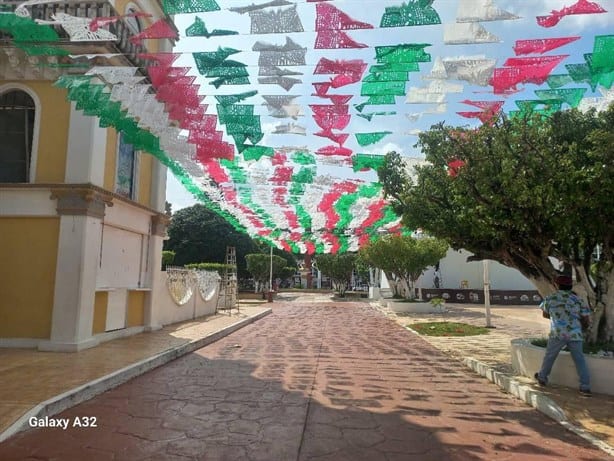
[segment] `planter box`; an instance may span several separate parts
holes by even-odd
[[[399,313],[440,313],[442,310],[434,306],[429,302],[405,302],[401,301],[389,300],[386,304],[388,308],[394,312]]]
[[[533,378],[535,373],[540,370],[545,352],[545,348],[534,346],[526,339],[513,339],[511,345],[512,365],[516,372],[527,377]],[[614,358],[600,357],[584,354],[590,374],[592,391],[596,393],[614,395]],[[549,383],[555,384],[577,389],[579,385],[578,378],[573,360],[569,352],[561,351],[558,356],[548,379]]]

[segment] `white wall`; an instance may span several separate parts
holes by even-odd
[[[215,313],[216,307],[218,287],[210,300],[204,300],[195,286],[191,297],[188,302],[182,305],[178,305],[171,296],[167,287],[165,271],[158,271],[154,275],[158,280],[154,283],[155,289],[154,297],[155,301],[154,324],[162,326],[207,315],[211,315]],[[223,306],[223,298],[219,303]]]
[[[119,201],[115,201],[113,206],[106,209],[103,226],[102,241],[100,247],[101,259],[97,274],[96,283],[97,288],[152,288],[150,274],[153,268],[149,258],[149,247],[151,243],[150,229],[151,213],[138,207]]]
[[[461,287],[461,281],[467,280],[469,289],[483,289],[483,262],[465,262],[473,254],[465,250],[457,251],[450,249],[440,263],[440,269],[441,279],[440,288],[456,289]],[[494,261],[489,261],[490,290],[536,290],[535,286],[518,271]],[[426,288],[434,288],[434,267],[429,267],[418,280],[415,287]]]

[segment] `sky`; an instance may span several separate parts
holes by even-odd
[[[592,52],[595,35],[614,34],[614,0],[596,0],[608,13],[564,17],[555,27],[545,28],[538,26],[535,17],[573,4],[578,0],[494,0],[495,6],[521,17],[517,20],[481,22],[487,31],[498,36],[501,42],[476,45],[447,45],[442,42],[445,24],[455,23],[459,0],[434,0],[433,6],[441,18],[442,25],[417,26],[393,28],[379,28],[379,22],[386,6],[400,6],[400,1],[378,0],[339,0],[328,2],[349,15],[353,19],[374,25],[374,29],[346,31],[354,40],[369,46],[361,49],[314,50],[316,3],[300,0],[295,3],[305,31],[301,33],[250,35],[250,17],[246,14],[242,15],[229,11],[230,7],[243,6],[266,1],[218,0],[221,11],[176,16],[175,21],[182,36],[174,50],[184,54],[176,64],[193,67],[189,74],[196,76],[212,113],[215,107],[214,95],[233,94],[256,89],[259,94],[243,103],[256,105],[256,113],[261,115],[263,131],[272,130],[275,124],[293,120],[269,117],[260,94],[295,94],[300,96],[295,101],[305,108],[305,116],[295,121],[306,128],[307,136],[266,134],[260,145],[279,146],[306,146],[313,151],[332,143],[327,139],[313,135],[319,128],[312,119],[308,104],[328,104],[328,100],[314,97],[311,82],[321,81],[328,76],[313,76],[314,67],[322,57],[335,60],[361,59],[374,65],[375,46],[409,43],[429,43],[425,50],[433,56],[431,63],[420,63],[420,73],[412,73],[406,88],[426,86],[430,81],[420,78],[430,72],[436,57],[450,57],[483,55],[496,61],[499,68],[506,59],[514,56],[514,40],[580,36],[579,40],[550,52],[545,55],[570,55],[551,73],[556,74],[566,73],[564,64],[583,63],[583,54]],[[450,81],[464,84],[462,93],[448,94],[446,112],[437,114],[423,114],[413,122],[406,116],[420,113],[427,109],[427,105],[405,103],[405,97],[397,97],[395,106],[368,106],[363,112],[384,111],[397,111],[395,116],[375,116],[370,122],[356,116],[357,112],[352,108],[352,120],[345,132],[352,133],[345,145],[357,153],[383,154],[395,150],[409,157],[422,157],[421,153],[414,146],[417,139],[414,133],[442,121],[449,125],[462,126],[477,126],[479,122],[461,117],[455,112],[476,110],[459,101],[466,100],[505,100],[503,111],[516,110],[515,99],[536,99],[534,90],[549,88],[532,84],[521,85],[518,93],[504,97],[492,94],[492,87],[472,85],[466,82]],[[283,45],[286,35],[290,35],[294,41],[307,48],[306,65],[295,69],[303,72],[303,84],[294,86],[288,93],[278,86],[264,85],[223,86],[217,91],[195,69],[191,52],[214,51],[219,46],[235,48],[243,51],[228,58],[247,64],[251,82],[256,82],[258,53],[251,50],[253,44],[257,41]],[[184,36],[186,27],[193,23],[196,15],[203,19],[208,29],[228,29],[238,31],[240,35],[208,38]],[[193,197],[169,174],[166,199],[173,205],[174,211],[195,203]],[[361,148],[352,134],[379,131],[392,131],[381,142]],[[339,94],[354,94],[350,104],[356,104],[367,99],[360,96],[360,82],[330,91]],[[323,172],[342,177],[354,175],[351,168],[324,167]],[[373,172],[359,174],[362,180],[373,180]],[[587,85],[586,97],[597,96]],[[469,0],[477,5],[484,0]]]

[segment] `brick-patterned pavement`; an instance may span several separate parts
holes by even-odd
[[[499,391],[495,385],[465,370],[461,364],[364,303],[303,304],[297,302],[274,305],[273,314],[217,342],[140,377],[56,416],[73,422],[75,417],[96,416],[98,428],[39,429],[21,433],[0,445],[0,460],[87,460],[228,460],[383,461],[562,460],[592,461],[610,458],[541,414]]]
[[[548,337],[550,325],[549,320],[543,318],[538,306],[492,306],[492,323],[495,328],[489,331],[487,336],[482,335],[462,337],[423,336],[424,339],[448,355],[460,359],[471,357],[511,377],[523,385],[534,385],[539,392],[549,398],[563,410],[568,420],[609,445],[614,447],[614,397],[606,395],[594,395],[592,399],[583,399],[578,397],[577,390],[561,386],[551,385],[545,388],[537,386],[534,379],[517,375],[511,365],[511,352],[510,343],[512,339]],[[485,326],[485,316],[484,307],[480,305],[446,305],[446,312],[442,314],[422,314],[410,313],[396,314],[379,303],[372,302],[372,306],[401,325],[411,327],[414,323],[447,321],[465,323],[481,326]]]
[[[490,330],[487,337],[482,335],[458,337],[432,336],[423,336],[426,340],[449,355],[459,358],[472,357],[493,367],[498,371],[512,373],[510,346],[510,340],[517,338],[532,338],[547,337],[549,332],[549,323],[548,319],[543,319],[537,306],[517,306],[513,308],[497,307],[491,308],[491,324],[494,328]],[[446,305],[446,312],[433,314],[395,313],[377,303],[371,303],[375,308],[402,325],[411,327],[412,323],[436,322],[447,321],[465,323],[480,326],[485,326],[485,316],[483,307],[451,305]]]

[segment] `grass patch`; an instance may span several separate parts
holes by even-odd
[[[421,334],[432,336],[469,336],[487,334],[489,329],[468,324],[453,322],[431,322],[427,323],[416,323],[408,326]]]
[[[594,344],[590,344],[585,342],[583,344],[583,352],[586,354],[596,354],[602,351],[610,352],[614,352],[614,342],[598,342]],[[531,340],[531,344],[536,346],[545,348],[547,345],[547,338],[537,338]],[[566,347],[562,350],[567,351]]]

